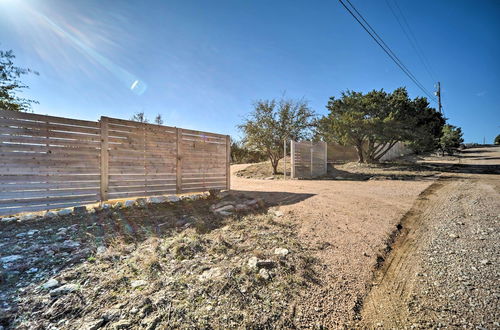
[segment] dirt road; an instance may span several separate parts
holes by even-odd
[[[389,328],[430,327],[465,327],[496,328],[500,326],[499,284],[500,202],[500,148],[482,148],[469,150],[461,156],[460,163],[454,166],[455,178],[440,181],[432,185],[417,202],[402,222],[403,232],[388,259],[376,274],[373,288],[364,303],[360,326]]]
[[[498,171],[500,148],[467,150],[458,161],[441,162],[444,172],[441,180],[427,179],[405,181],[391,180],[363,181],[295,181],[273,181],[246,179],[233,175],[232,189],[264,195],[275,204],[283,204],[281,211],[300,222],[300,238],[309,244],[324,267],[318,272],[322,281],[297,301],[299,325],[337,327],[346,325],[372,328],[379,326],[384,328],[416,326],[470,324],[498,326],[498,302],[499,292],[494,285],[498,282],[499,196],[499,174],[483,174]],[[397,243],[385,262],[384,260],[395,238]],[[246,166],[234,165],[233,173]],[[396,227],[401,221],[403,225],[400,232]],[[390,235],[399,232],[399,239]],[[379,264],[383,267],[373,275]]]
[[[315,326],[338,327],[357,316],[362,298],[367,294],[367,283],[371,281],[373,267],[377,262],[377,257],[386,247],[386,242],[389,236],[395,229],[401,218],[410,208],[421,192],[432,184],[432,179],[416,181],[384,180],[370,181],[299,180],[268,180],[246,179],[232,175],[232,189],[256,194],[272,204],[281,205],[280,209],[289,217],[297,220],[300,225],[300,239],[309,245],[324,268],[317,270],[322,281],[308,290],[306,294],[297,301],[297,324],[308,327]],[[232,169],[233,173],[246,166],[236,164]]]

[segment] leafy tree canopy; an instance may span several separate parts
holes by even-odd
[[[273,168],[273,173],[277,175],[277,168],[279,160],[283,155],[284,149],[283,145],[285,140],[300,140],[310,137],[314,118],[314,113],[309,107],[307,102],[303,100],[282,99],[278,100],[261,100],[254,103],[254,108],[244,123],[238,126],[244,134],[244,142],[246,147],[263,152],[270,161]]]
[[[448,124],[443,126],[442,132],[442,136],[440,140],[440,148],[444,156],[445,152],[449,154],[453,154],[460,146],[464,141],[462,137],[462,133],[461,128]]]
[[[30,69],[17,67],[14,63],[15,56],[12,50],[4,51],[0,50],[0,109],[15,111],[31,111],[31,104],[37,103],[39,102],[26,98],[20,97],[16,94],[21,90],[29,88],[25,85],[20,80],[20,76],[32,73],[38,75],[37,72]]]
[[[365,94],[349,90],[342,93],[340,98],[331,97],[327,105],[329,113],[318,121],[317,135],[324,140],[354,146],[358,153],[359,162],[376,162],[392,148],[398,141],[410,141],[420,148],[425,149],[432,145],[437,146],[441,132],[441,128],[444,123],[442,116],[431,107],[425,98],[410,99],[405,88],[399,88],[390,93],[380,90],[374,90]]]
[[[142,123],[147,123],[149,122],[144,112],[145,111],[139,111],[141,112],[136,112],[131,118],[130,120],[135,121]]]

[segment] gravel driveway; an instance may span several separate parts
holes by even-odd
[[[442,179],[426,178],[411,180],[343,181],[315,180],[266,180],[246,179],[233,175],[232,188],[260,195],[273,192],[274,204],[284,203],[281,209],[288,216],[301,223],[300,236],[303,242],[309,245],[324,266],[319,272],[321,281],[297,300],[295,308],[302,325],[306,327],[368,327],[397,328],[451,326],[498,328],[499,271],[498,264],[500,207],[499,184],[500,147],[467,149],[459,158],[437,158],[432,161],[443,168]],[[233,173],[247,165],[235,165],[232,169]],[[279,201],[281,191],[290,193]]]
[[[500,148],[472,149],[463,155],[457,168],[457,179],[439,181],[428,190],[424,197],[417,202],[407,218],[403,220],[403,234],[394,246],[394,250],[375,277],[374,286],[364,304],[361,325],[365,327],[402,328],[456,327],[492,329],[500,327],[499,251],[500,239],[500,168],[497,164]]]
[[[295,301],[297,320],[296,324],[306,327],[318,327],[337,328],[344,325],[359,314],[359,308],[368,288],[366,284],[370,282],[377,258],[386,248],[387,240],[403,216],[411,207],[421,192],[430,186],[436,179],[426,178],[419,180],[368,180],[358,181],[336,180],[269,180],[247,179],[233,175],[231,188],[261,197],[275,205],[283,204],[280,209],[286,216],[299,223],[299,236],[304,245],[308,246],[323,266],[318,272],[321,282],[307,289],[305,293]],[[248,165],[235,165],[231,167],[233,173]]]

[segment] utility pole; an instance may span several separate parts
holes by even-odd
[[[441,96],[440,82],[437,82],[437,91],[435,93],[438,98],[438,107],[439,113],[443,114],[442,113]]]

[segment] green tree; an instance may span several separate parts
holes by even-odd
[[[462,128],[447,124],[442,128],[442,136],[440,140],[440,147],[443,157],[445,153],[452,155],[458,149],[463,142],[462,133],[461,129]]]
[[[14,65],[15,56],[12,50],[4,51],[0,50],[0,109],[15,111],[31,111],[31,105],[39,102],[27,98],[19,97],[17,93],[28,87],[19,80],[21,76],[31,73],[38,75],[38,72],[25,68],[21,68]]]
[[[500,145],[500,135],[497,135],[494,141],[495,146],[496,145]]]
[[[408,145],[416,154],[427,152],[431,152],[439,149],[443,126],[446,124],[445,118],[436,109],[429,107],[429,103],[426,98],[416,98],[413,102],[414,108],[413,115],[411,119],[413,128],[411,132],[412,137],[408,140]]]
[[[374,90],[365,94],[360,92],[348,91],[342,93],[339,99],[331,97],[327,105],[329,113],[318,121],[317,133],[324,140],[354,146],[357,150],[359,162],[373,163],[378,161],[399,141],[412,141],[421,148],[426,148],[430,145],[437,145],[444,119],[433,109],[429,108],[427,100],[423,98],[410,99],[405,88],[399,88],[390,93],[380,90]]]
[[[283,144],[285,140],[298,140],[310,137],[315,114],[309,107],[307,102],[303,100],[294,100],[282,98],[278,101],[274,99],[270,100],[262,100],[254,103],[254,108],[249,117],[245,119],[244,123],[238,126],[240,130],[244,133],[244,145],[252,150],[257,150],[264,153],[270,161],[273,168],[273,173],[277,175],[277,168],[279,160],[283,155]]]
[[[318,134],[326,141],[337,142],[341,144],[354,146],[358,154],[358,161],[371,163],[377,161],[396,143],[403,138],[401,133],[403,129],[401,118],[405,116],[404,111],[408,109],[406,90],[398,89],[392,95],[382,91],[374,90],[365,94],[360,92],[348,91],[342,93],[340,98],[331,97],[326,106],[330,113],[318,121]]]
[[[261,162],[267,159],[265,154],[257,150],[253,150],[244,145],[243,141],[239,141],[231,138],[232,143],[231,144],[231,161],[234,163],[244,164],[245,163],[252,163]]]
[[[141,111],[137,112],[132,116],[130,120],[135,121],[142,123],[147,123],[149,122],[145,115],[144,111]]]
[[[161,114],[157,114],[157,115],[154,120],[155,124],[159,125],[163,125],[164,122],[162,117]]]

